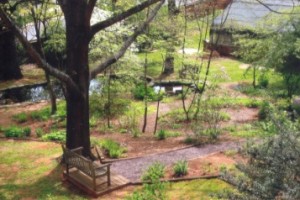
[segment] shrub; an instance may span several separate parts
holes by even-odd
[[[159,140],[164,140],[166,137],[166,131],[164,130],[159,130],[159,131],[156,136]]]
[[[139,122],[139,110],[135,107],[131,106],[130,108],[125,114],[120,121],[121,126],[122,128],[127,130],[128,132],[132,134],[133,137],[137,137],[139,136],[141,132],[140,132],[138,124]]]
[[[165,170],[165,166],[162,164],[158,162],[156,162],[154,163],[147,168],[147,169],[142,176],[142,180],[145,181],[149,181],[156,180],[160,178],[164,177]]]
[[[56,114],[54,116],[55,119],[60,120],[64,120],[66,117],[66,104],[64,100],[63,102],[61,102],[58,104]]]
[[[25,127],[23,130],[24,135],[28,137],[28,135],[29,137],[31,133],[31,129],[29,127]]]
[[[122,148],[121,145],[117,142],[116,142],[111,139],[105,139],[100,142],[100,146],[106,151],[107,155],[111,158],[118,158],[122,156],[122,154],[126,152],[126,150],[123,146]]]
[[[47,141],[51,140],[49,141],[62,141],[62,142],[66,141],[66,133],[64,131],[60,131],[56,130],[57,131],[54,131],[48,134],[42,136],[42,139]]]
[[[228,170],[222,172],[222,179],[234,186],[239,191],[230,192],[230,197],[224,197],[221,199],[284,199],[289,200],[300,199],[299,180],[296,178],[299,174],[300,158],[300,149],[298,148],[300,145],[300,134],[299,129],[295,129],[295,125],[294,122],[289,120],[284,113],[276,113],[277,116],[273,116],[274,111],[270,117],[273,121],[272,123],[275,127],[277,134],[259,142],[260,143],[255,142],[248,144],[244,153],[250,162],[240,163],[236,166],[239,171],[231,172]]]
[[[28,127],[26,127],[23,129],[19,127],[14,126],[10,126],[12,127],[6,128],[4,130],[5,137],[22,137],[29,136],[31,132],[31,129]]]
[[[265,74],[261,75],[258,79],[258,86],[261,88],[267,88],[269,84],[269,79],[267,75]]]
[[[43,129],[39,128],[38,127],[35,131],[37,137],[42,137],[42,136],[44,133]]]
[[[263,103],[259,111],[258,116],[259,120],[263,120],[267,119],[270,108],[270,104],[267,102],[263,102]]]
[[[252,99],[252,100],[245,103],[245,106],[249,108],[258,108],[261,104],[261,102],[255,99]]]
[[[176,162],[173,167],[174,175],[174,176],[178,177],[186,175],[188,172],[188,165],[186,160],[183,160]]]
[[[135,88],[134,88],[132,92],[135,99],[140,100],[144,100],[145,97],[148,96],[148,99],[153,101],[157,100],[158,95],[157,95],[152,87],[147,87],[147,90],[145,90],[145,88],[144,84],[137,84]]]
[[[49,119],[51,115],[50,109],[48,108],[46,108],[38,111],[34,111],[30,113],[30,117],[34,120],[41,121],[45,121]]]
[[[13,115],[13,120],[14,120],[19,123],[23,123],[27,121],[28,119],[27,115],[24,113],[18,113],[20,114]]]
[[[187,144],[193,144],[197,143],[197,139],[194,138],[190,136],[188,136],[184,139],[184,143]]]

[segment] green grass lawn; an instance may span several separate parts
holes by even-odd
[[[232,190],[232,187],[226,183],[218,179],[214,179],[206,180],[200,179],[202,180],[196,180],[184,182],[172,183],[169,188],[167,192],[167,197],[168,199],[177,200],[216,200],[219,198],[211,196],[214,195],[224,192],[226,190]]]
[[[1,140],[0,143],[0,200],[23,199],[60,199],[64,200],[73,199],[85,199],[76,192],[71,193],[63,184],[61,176],[63,169],[56,159],[61,155],[62,151],[60,145],[53,143],[31,142],[27,142],[8,140]]]
[[[57,158],[61,155],[62,151],[59,144],[44,142],[1,140],[0,143],[0,200],[23,199],[28,199],[65,200],[74,199],[76,200],[85,199],[89,198],[78,191],[67,187],[62,181],[61,175],[63,170],[62,166],[58,163]],[[210,180],[197,180],[186,182],[172,183],[168,186],[167,193],[168,199],[185,199],[217,199],[211,197],[210,194],[214,194],[232,188],[223,181],[216,179]]]

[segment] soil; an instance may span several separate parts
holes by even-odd
[[[233,166],[238,163],[244,162],[247,160],[233,151],[233,155],[229,153],[225,152],[219,152],[217,153],[211,154],[207,156],[202,157],[193,159],[188,161],[188,174],[179,178],[189,178],[203,176],[218,175],[222,166],[230,167]],[[98,198],[99,199],[103,200],[118,199],[123,199],[127,196],[134,192],[139,187],[135,186],[128,186],[122,189],[118,190],[117,190],[105,195]],[[165,176],[164,178],[168,179],[172,179],[176,177],[173,176],[173,171],[172,166],[169,166],[166,171]],[[221,165],[219,164],[222,163]]]
[[[153,137],[154,124],[156,114],[155,112],[148,115],[146,132],[139,137],[134,138],[128,133],[123,134],[119,133],[110,133],[100,134],[98,130],[92,129],[91,135],[98,138],[111,138],[127,148],[126,157],[132,159],[116,161],[112,165],[112,170],[119,173],[132,181],[139,181],[140,176],[146,168],[155,161],[159,161],[163,163],[167,166],[166,178],[172,178],[173,174],[172,165],[179,160],[188,160],[188,174],[184,177],[191,177],[207,175],[213,175],[218,174],[220,167],[224,165],[233,165],[238,161],[242,160],[238,155],[228,156],[225,151],[237,149],[240,145],[240,140],[227,134],[222,134],[218,143],[205,145],[198,147],[191,147],[187,144],[183,142],[187,135],[191,133],[188,122],[181,129],[175,130],[184,133],[178,137],[171,137],[164,140],[159,140]],[[33,104],[22,104],[10,106],[0,107],[0,126],[4,127],[16,124],[12,118],[13,115],[21,112],[29,112],[40,109],[48,105],[47,101]],[[235,109],[227,109],[226,111],[230,116],[230,121],[222,123],[222,126],[237,124],[247,123],[257,119],[258,109],[254,109],[243,107]],[[159,115],[161,116],[167,113],[173,109],[180,108],[182,103],[179,99],[170,103],[161,103]],[[122,190],[116,191],[100,199],[116,199],[125,195],[133,191],[134,187],[129,186]],[[30,126],[33,131],[38,127],[42,127],[47,128],[51,122],[36,122],[28,121],[20,126]],[[238,96],[245,96],[233,90],[236,83],[228,83],[221,86],[222,88],[227,90],[231,95]],[[47,160],[42,159],[35,161],[38,163],[47,163]],[[141,119],[139,127],[142,128],[143,119]],[[36,138],[35,133],[31,137]]]
[[[100,139],[103,138],[110,138],[118,142],[127,149],[126,157],[138,157],[158,153],[166,152],[171,150],[180,149],[188,146],[189,145],[183,142],[187,135],[191,134],[189,123],[183,124],[182,128],[176,130],[176,132],[181,132],[183,135],[176,137],[170,137],[164,140],[158,140],[153,135],[155,120],[156,116],[156,112],[148,114],[147,123],[147,127],[145,133],[141,134],[140,137],[134,138],[129,134],[111,133],[100,134],[97,129],[92,129],[91,135]],[[1,115],[0,120],[0,126],[5,127],[18,124],[12,119],[13,115],[24,111],[25,113],[40,109],[50,104],[46,102],[41,102],[32,104],[31,103],[17,104],[9,106],[4,106],[0,107],[0,111]],[[235,124],[246,123],[257,119],[258,110],[244,107],[236,109],[227,109],[225,110],[231,117],[230,121],[222,123],[222,126],[225,126]],[[160,106],[159,117],[174,109],[182,107],[182,103],[181,100],[176,100],[171,103],[165,103],[161,102]],[[52,120],[45,122],[35,122],[29,121],[18,125],[30,127],[32,131],[31,137],[36,138],[34,131],[38,127],[46,129],[50,126]],[[233,88],[235,83],[227,83],[220,86],[225,89],[235,96],[240,95],[240,93],[236,94],[236,92]],[[234,141],[237,139],[227,134],[222,134],[219,141]],[[139,127],[142,128],[143,122],[141,118]],[[156,130],[160,130],[159,126]],[[156,102],[151,104],[156,105]]]
[[[220,142],[215,144],[210,144],[199,146],[188,147],[183,149],[176,150],[163,153],[149,155],[138,158],[126,160],[123,160],[112,163],[111,169],[114,171],[117,171],[132,182],[140,181],[140,178],[145,171],[146,171],[149,166],[156,162],[158,162],[166,166],[170,166],[180,160],[189,160],[202,157],[213,154],[218,152],[222,152],[228,150],[236,150],[240,147],[239,142]]]

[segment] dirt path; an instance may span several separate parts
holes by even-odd
[[[191,147],[183,149],[159,154],[151,155],[139,158],[114,162],[112,165],[112,170],[123,176],[127,178],[131,181],[138,181],[143,173],[152,163],[157,162],[163,163],[167,166],[171,165],[179,160],[188,160],[206,156],[215,153],[228,150],[236,149],[240,147],[240,144],[236,142],[224,142],[222,143],[214,144],[210,144],[200,147]]]

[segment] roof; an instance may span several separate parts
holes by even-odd
[[[242,27],[255,27],[261,21],[271,13],[274,13],[270,10],[279,11],[290,9],[294,6],[299,6],[300,4],[298,1],[288,0],[260,0],[262,4],[255,0],[233,0],[232,4],[227,7],[219,16],[214,19],[213,25],[217,26],[221,24],[222,20],[223,22],[225,17],[226,20],[223,26],[225,28],[236,28],[237,26]]]

